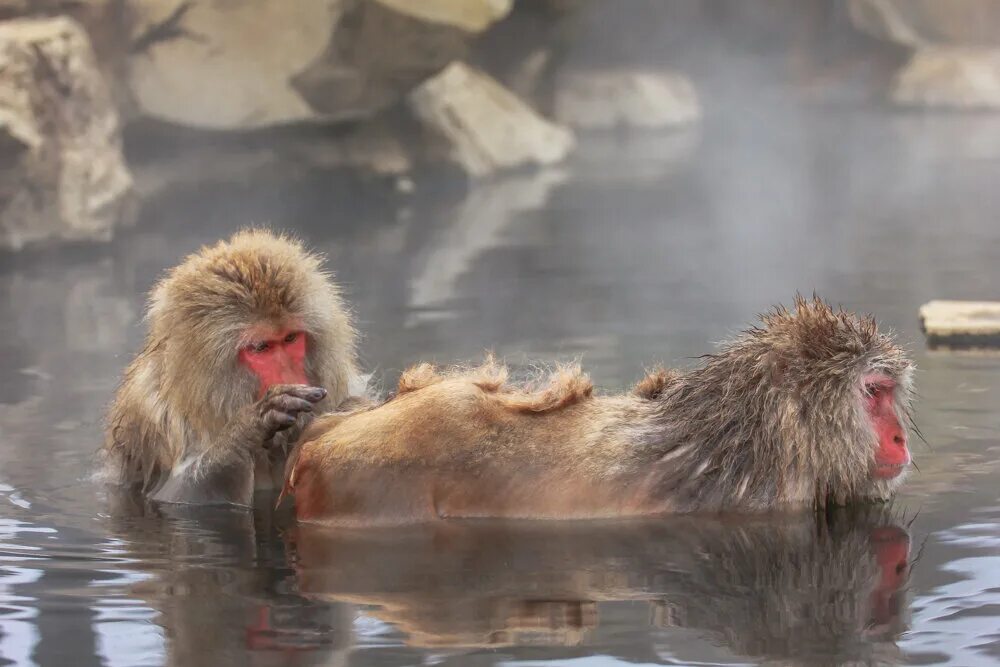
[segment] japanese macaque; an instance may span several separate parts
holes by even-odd
[[[901,656],[893,642],[907,627],[911,539],[897,511],[885,505],[774,515],[666,516],[653,519],[554,523],[495,521],[447,522],[357,530],[331,530],[325,526],[300,524],[286,532],[296,573],[296,591],[311,600],[362,605],[363,613],[394,625],[408,645],[438,648],[561,645],[595,645],[608,650],[601,622],[621,623],[622,614],[611,611],[617,601],[649,605],[652,625],[689,629],[739,655],[770,658],[774,664],[889,664]],[[511,660],[534,658],[514,653]]]
[[[141,490],[154,500],[182,503],[251,505],[254,490],[281,486],[288,449],[315,411],[328,411],[345,401],[357,376],[354,328],[336,285],[321,269],[321,258],[306,251],[299,242],[266,231],[250,230],[198,251],[167,273],[151,292],[146,318],[150,326],[143,350],[128,367],[109,412],[103,456],[107,480]]]
[[[426,364],[403,373],[396,396],[378,408],[318,419],[303,436],[297,461],[290,469],[285,491],[294,493],[299,520],[335,523],[393,523],[453,517],[588,518],[684,512],[761,511],[778,508],[815,507],[891,497],[910,461],[906,425],[910,410],[912,365],[890,336],[878,332],[874,319],[834,310],[820,300],[796,299],[794,312],[780,307],[762,316],[762,327],[752,327],[688,373],[657,371],[642,381],[630,395],[594,396],[590,381],[575,368],[557,370],[539,390],[507,384],[505,368],[490,360],[477,369],[440,373]]]

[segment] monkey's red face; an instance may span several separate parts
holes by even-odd
[[[259,382],[259,395],[261,398],[270,386],[280,384],[310,384],[305,374],[305,362],[307,347],[307,337],[304,332],[294,329],[286,329],[252,336],[251,341],[239,351],[239,361],[257,377]]]
[[[878,441],[874,467],[872,474],[875,479],[892,479],[900,475],[910,462],[910,454],[907,447],[906,432],[899,421],[894,396],[897,386],[896,382],[887,376],[879,374],[870,374],[863,379],[863,397],[865,409],[872,424]]]

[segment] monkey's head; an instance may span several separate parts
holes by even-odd
[[[835,310],[819,299],[796,298],[794,312],[779,308],[763,316],[764,328],[751,331],[751,336],[766,347],[761,359],[782,415],[778,419],[785,446],[791,448],[793,465],[807,477],[814,476],[819,501],[841,503],[860,498],[888,498],[900,483],[911,460],[906,424],[910,419],[913,365],[889,334],[879,332],[873,317],[859,317],[842,310]]]
[[[214,429],[227,421],[236,410],[259,397],[273,384],[308,384],[324,387],[333,405],[346,397],[350,379],[355,373],[355,332],[337,287],[321,269],[321,258],[305,250],[300,242],[262,230],[248,230],[237,233],[230,239],[201,249],[172,270],[153,288],[147,318],[150,324],[150,345],[155,345],[163,356],[162,395],[179,398],[178,408],[199,428]]]

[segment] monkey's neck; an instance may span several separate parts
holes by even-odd
[[[803,504],[811,502],[815,492],[815,481],[794,471],[792,452],[783,440],[777,396],[749,373],[745,384],[737,385],[731,379],[740,375],[736,371],[717,378],[719,369],[702,368],[681,377],[654,400],[649,415],[633,435],[634,454],[651,476],[654,492],[673,510],[769,509],[779,504]]]

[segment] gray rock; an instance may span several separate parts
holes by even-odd
[[[549,165],[564,161],[576,142],[571,131],[545,119],[491,77],[460,62],[455,62],[413,91],[409,97],[409,103],[416,116],[429,128],[446,142],[450,158],[471,176],[480,177],[499,171],[529,165]]]
[[[15,249],[47,240],[108,240],[116,226],[130,223],[133,217],[132,178],[122,157],[118,117],[83,28],[68,18],[28,19],[0,22],[0,248]]]
[[[559,121],[575,127],[591,129],[613,128],[619,126],[645,128],[664,128],[688,124],[700,118],[700,105],[693,85],[686,77],[674,73],[621,70],[570,70],[559,74],[556,81],[555,104],[555,117]]]
[[[305,120],[315,115],[309,103],[294,89],[291,79],[323,54],[343,10],[343,0],[298,0],[294,3],[268,1],[232,2],[221,0],[129,0],[131,54],[127,60],[128,85],[141,115],[186,126],[210,129],[245,129]]]
[[[878,38],[913,48],[914,52],[910,60],[897,74],[890,90],[890,98],[899,105],[957,109],[1000,109],[1000,3],[987,0],[850,0],[849,11],[853,23],[861,30]]]
[[[417,3],[410,0],[375,0],[375,1],[400,13],[408,15],[425,22],[452,26],[471,33],[479,33],[507,15],[513,6],[513,0],[421,0]]]
[[[511,0],[434,0],[415,2],[396,0],[258,0],[249,3],[229,0],[127,0],[131,47],[128,59],[128,86],[142,115],[190,127],[230,130],[250,129],[306,121],[352,120],[369,117],[399,101],[411,89],[455,59],[464,57],[474,36],[510,11]]]
[[[919,313],[922,328],[926,335],[931,346],[966,347],[1000,347],[1000,302],[984,302],[935,300],[921,306]]]
[[[851,19],[856,27],[877,38],[916,48],[928,45],[972,46],[995,47],[1000,46],[1000,3],[990,0],[849,0],[848,8]]]
[[[900,105],[963,109],[1000,109],[1000,49],[982,49],[951,47],[930,47],[916,51],[906,65],[897,75],[891,91],[892,100]]]

